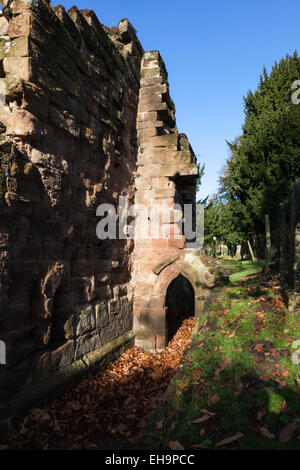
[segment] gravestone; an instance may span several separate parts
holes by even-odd
[[[280,202],[278,211],[277,232],[277,252],[279,260],[281,270],[285,270],[286,266],[286,246],[285,242],[286,220],[286,211],[285,204]]]
[[[265,256],[267,261],[270,262],[271,260],[271,238],[270,223],[270,219],[269,215],[265,215],[266,236],[266,254]]]
[[[289,312],[296,314],[300,314],[300,179],[295,182],[293,193],[291,208],[291,238],[290,249],[291,249],[290,256],[290,278],[293,291],[289,299]]]

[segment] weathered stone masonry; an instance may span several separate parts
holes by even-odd
[[[181,274],[192,283],[195,295],[195,311],[196,317],[200,315],[209,288],[215,285],[215,278],[202,262],[198,251],[186,249],[187,242],[183,227],[185,211],[176,209],[178,204],[182,209],[186,203],[195,205],[196,187],[198,168],[194,153],[185,135],[178,133],[175,118],[175,107],[170,97],[165,66],[158,51],[144,53],[141,69],[140,96],[137,123],[139,146],[136,181],[136,203],[157,208],[151,221],[152,225],[159,224],[161,237],[145,239],[137,236],[133,257],[134,312],[134,329],[136,337],[136,344],[151,352],[156,352],[164,348],[168,337],[166,315],[166,293],[169,284]],[[137,216],[136,222],[138,235],[144,229],[142,216]],[[172,216],[165,218],[166,212]]]
[[[0,17],[0,83],[6,90],[4,101],[0,91],[0,176],[0,339],[5,341],[7,348],[7,365],[0,367],[0,433],[5,434],[18,414],[58,387],[102,361],[108,360],[133,343],[136,334],[136,344],[154,352],[165,346],[165,297],[168,284],[180,274],[186,276],[194,288],[196,299],[196,312],[200,313],[207,288],[213,285],[214,279],[195,252],[185,251],[186,241],[184,235],[179,239],[148,240],[134,244],[132,240],[99,240],[96,236],[96,209],[102,203],[113,203],[117,207],[119,195],[127,196],[129,202],[164,203],[171,209],[176,202],[195,202],[195,182],[198,174],[195,157],[186,137],[177,132],[174,106],[169,94],[166,70],[158,52],[144,52],[129,21],[123,19],[116,28],[107,28],[100,23],[92,11],[72,8],[67,13],[62,6],[52,7],[44,0],[14,0],[10,18]],[[176,231],[176,212],[172,224]]]

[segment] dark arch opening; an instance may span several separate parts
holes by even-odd
[[[165,307],[167,308],[166,315],[166,341],[167,343],[175,336],[183,321],[187,318],[195,315],[195,294],[191,283],[181,274],[171,282],[167,290]]]

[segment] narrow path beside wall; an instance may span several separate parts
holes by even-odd
[[[136,348],[130,349],[104,371],[78,384],[73,390],[41,409],[32,410],[10,437],[7,449],[30,449],[34,450],[61,449],[75,450],[86,449],[95,449],[114,450],[137,448],[139,439],[149,417],[158,404],[178,368],[179,362],[184,351],[189,342],[194,324],[194,317],[185,320],[180,328],[166,349],[159,354],[153,355]]]

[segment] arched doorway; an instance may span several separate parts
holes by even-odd
[[[192,285],[187,278],[181,274],[173,280],[168,287],[166,295],[165,305],[166,311],[166,342],[167,344],[174,336],[185,319],[195,315],[195,293]]]
[[[168,288],[172,288],[171,284],[181,275],[191,284],[194,294],[194,313],[196,321],[200,319],[206,299],[209,294],[210,289],[215,286],[216,278],[201,260],[200,255],[196,250],[185,250],[181,256],[164,257],[160,262],[155,265],[152,271],[152,275],[147,278],[147,285],[142,295],[135,295],[134,311],[135,309],[134,322],[135,344],[146,351],[154,353],[160,352],[166,347],[168,335],[166,331],[167,323],[167,300],[166,302]],[[169,294],[168,300],[169,308],[171,303],[169,300],[173,295]],[[152,283],[152,287],[148,292],[148,286]],[[170,310],[169,317],[173,315]]]

